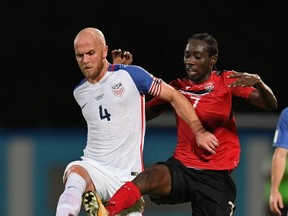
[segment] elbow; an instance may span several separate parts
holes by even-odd
[[[276,97],[275,100],[271,103],[266,104],[265,109],[268,111],[272,111],[277,109],[278,107],[278,103]]]

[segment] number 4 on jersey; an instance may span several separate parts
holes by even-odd
[[[108,122],[109,121],[112,120],[110,119],[111,113],[110,115],[106,108],[104,110],[101,105],[100,107],[99,105],[99,111],[100,119],[102,120],[106,118]]]

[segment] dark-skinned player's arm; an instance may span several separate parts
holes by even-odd
[[[161,87],[161,91],[159,97],[159,98],[166,101],[170,103],[176,112],[189,126],[194,134],[196,138],[197,145],[201,148],[206,150],[213,154],[217,153],[216,152],[215,150],[219,145],[218,140],[215,136],[215,135],[211,133],[204,128],[195,111],[195,110],[192,105],[187,98],[174,88],[163,81],[162,80]]]
[[[260,77],[259,75],[245,72],[241,72],[233,71],[232,72],[228,77],[229,78],[237,78],[236,81],[230,84],[229,87],[244,86],[252,86],[256,89],[252,91],[248,99],[249,103],[253,105],[268,111],[274,110],[277,108],[278,104],[277,100],[270,87],[266,85]]]

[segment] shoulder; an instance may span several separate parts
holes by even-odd
[[[109,71],[113,71],[124,70],[128,72],[139,72],[143,71],[144,72],[148,72],[145,69],[139,66],[135,65],[131,65],[117,64],[111,64],[108,69]]]
[[[119,71],[121,71],[127,74],[132,80],[137,87],[139,91],[140,92],[145,94],[148,93],[148,92],[151,87],[153,83],[158,82],[159,79],[155,77],[143,68],[141,66],[133,65],[126,65],[118,64],[120,65],[115,65],[116,72]]]
[[[221,70],[219,71],[213,71],[213,73],[217,76],[221,76],[226,77],[233,72],[231,71],[233,70]]]
[[[285,107],[282,111],[282,113],[286,113],[284,114],[288,115],[288,107]]]
[[[153,77],[153,75],[151,74],[146,70],[142,67],[137,65],[133,65],[115,64],[111,64],[108,69],[110,71],[116,72],[119,71],[124,71],[128,73],[132,78],[138,78],[138,79],[142,77]]]
[[[213,71],[212,74],[213,74],[212,76],[215,81],[219,82],[219,80],[222,80],[223,84],[226,86],[234,82],[236,82],[234,81],[238,79],[236,78],[228,78],[228,76],[232,73],[234,72],[231,70],[222,70],[220,71]]]
[[[285,119],[288,123],[288,107],[284,108],[281,112],[280,117],[282,119]]]
[[[177,89],[178,89],[184,86],[188,85],[189,81],[189,78],[188,77],[184,77],[182,78],[178,78],[173,80],[168,84],[170,85]]]

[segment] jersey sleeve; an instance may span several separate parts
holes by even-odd
[[[147,102],[146,103],[146,108],[150,108],[148,109],[153,110],[153,113],[157,116],[163,113],[167,110],[171,110],[172,108],[171,104],[168,102],[159,98],[160,97],[153,97],[152,99]],[[173,81],[169,83],[169,85],[178,90],[179,88],[179,87],[178,83],[180,79],[176,79],[178,80],[173,80]]]
[[[288,149],[288,108],[287,106],[281,113],[279,117],[275,132],[273,142],[273,147],[282,147]]]
[[[231,87],[230,89],[233,95],[237,97],[247,98],[249,97],[251,93],[255,88],[251,86],[252,87],[246,86],[248,87],[237,86],[239,87]],[[226,71],[222,73],[222,75],[225,81],[227,86],[235,81],[238,78],[227,78],[227,76],[233,71]]]
[[[125,69],[129,74],[133,80],[137,87],[140,93],[147,94],[158,97],[160,95],[161,89],[161,84],[162,80],[159,78],[154,77],[154,76],[141,67],[133,65],[127,65]]]

